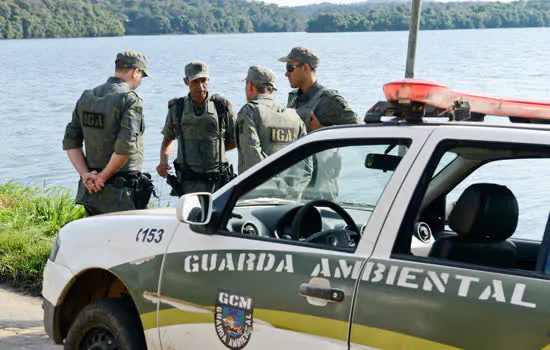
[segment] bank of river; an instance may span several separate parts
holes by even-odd
[[[84,217],[83,208],[74,204],[73,195],[67,190],[51,187],[27,187],[11,182],[0,184],[0,280],[18,287],[22,290],[35,295],[39,294],[42,286],[42,274],[52,246],[53,241],[60,228],[69,222]]]

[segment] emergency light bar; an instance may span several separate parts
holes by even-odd
[[[393,116],[410,121],[420,122],[422,117],[447,117],[451,120],[483,120],[483,116],[488,115],[509,117],[511,121],[528,123],[532,122],[539,123],[550,123],[550,102],[504,99],[458,92],[435,82],[417,79],[404,79],[404,80],[387,83],[383,88],[387,102],[379,102],[368,111],[364,122],[374,122],[382,116]]]

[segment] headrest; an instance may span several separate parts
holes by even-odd
[[[469,186],[462,194],[454,206],[449,216],[448,221],[449,227],[464,239],[472,241],[503,241],[510,237],[514,233],[517,226],[519,209],[517,201],[513,193],[505,186],[495,184],[482,183]]]

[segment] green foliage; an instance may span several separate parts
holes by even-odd
[[[82,0],[0,0],[0,39],[60,37],[82,37],[166,34],[182,33],[187,34],[218,33],[235,33],[301,31],[305,29],[305,17],[289,9],[254,1],[237,0],[96,0],[89,2]]]
[[[423,8],[421,19],[420,28],[426,30],[450,29],[497,28],[542,27],[550,26],[550,2],[541,0],[527,2],[521,1],[509,3],[490,2],[486,3],[427,3]],[[334,7],[334,5],[323,4],[317,6],[316,10],[327,9],[335,10],[329,13],[305,12],[304,8],[297,10],[316,16],[309,20],[306,31],[311,32],[378,31],[408,30],[410,25],[410,5],[400,4],[365,4]]]
[[[258,1],[242,0],[97,0],[90,1],[81,0],[0,0],[0,39],[25,38],[116,36],[125,35],[232,33],[302,31],[315,32],[372,31],[409,30],[410,2],[380,3],[370,2],[346,5],[324,4],[287,8]],[[424,3],[420,29],[462,29],[485,28],[541,27],[550,26],[550,0],[523,0],[511,3],[487,2]]]
[[[12,182],[0,184],[0,279],[10,281],[34,293],[39,292],[41,287],[42,273],[50,252],[55,234],[67,223],[85,216],[83,207],[75,205],[73,197],[68,190],[56,187],[42,188],[25,186]]]
[[[18,0],[14,1],[0,0],[0,38],[10,39],[31,38],[72,37],[117,36],[124,35],[124,27],[121,21],[113,15],[95,5],[79,0]]]

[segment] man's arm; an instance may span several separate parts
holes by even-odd
[[[71,120],[66,127],[62,145],[68,156],[73,166],[82,178],[83,183],[90,193],[96,192],[99,190],[95,184],[95,180],[97,175],[97,171],[90,172],[82,149],[83,143],[83,134],[78,115],[77,106],[73,111]]]
[[[169,159],[172,153],[174,145],[174,141],[177,137],[177,128],[174,122],[172,117],[176,112],[178,108],[177,107],[178,99],[174,98],[168,102],[168,112],[166,117],[165,124],[161,132],[164,136],[163,140],[161,144],[160,153],[160,159],[159,163],[156,168],[157,172],[161,177],[166,178],[168,175],[168,171],[173,168],[169,165]]]
[[[346,100],[334,90],[329,90],[323,94],[320,102],[315,111],[315,115],[321,125],[326,126],[350,124],[361,124],[361,120],[357,116],[355,112],[350,108]]]
[[[239,173],[242,173],[265,158],[265,156],[262,152],[261,145],[255,124],[253,120],[253,114],[254,112],[251,107],[246,105],[238,112],[237,122],[238,142],[239,154],[238,165]]]
[[[225,149],[226,152],[233,149],[237,147],[235,135],[235,116],[232,108],[232,104],[226,99],[216,94],[215,101],[218,111],[218,105],[222,106],[219,109],[221,112],[223,109],[222,115],[218,116],[225,122],[225,132],[223,136]]]
[[[137,152],[137,139],[141,132],[143,120],[143,103],[141,98],[134,92],[129,92],[123,99],[123,104],[124,108],[120,120],[120,128],[115,143],[114,152],[105,168],[98,174],[96,185],[103,188],[106,181],[121,169],[128,160],[130,155]]]
[[[107,180],[115,174],[122,168],[129,158],[129,155],[122,155],[113,153],[107,165],[98,175],[96,182],[96,186],[103,188]]]
[[[73,166],[77,171],[81,177],[83,183],[88,190],[90,194],[98,191],[101,189],[96,185],[97,175],[97,171],[90,172],[86,161],[85,156],[81,148],[75,148],[66,150],[68,156]]]
[[[169,164],[169,159],[171,154],[173,150],[174,140],[164,136],[161,146],[160,153],[160,161],[156,169],[158,174],[165,179],[169,173],[167,172],[173,168]]]
[[[224,140],[225,152],[236,148],[237,146],[236,140],[235,125],[235,117],[231,105],[228,100],[227,102],[228,103],[227,108],[228,108],[226,116],[226,130]]]

